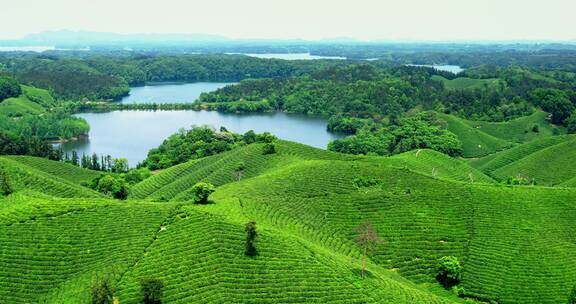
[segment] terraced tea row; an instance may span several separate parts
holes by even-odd
[[[438,114],[440,118],[447,122],[447,129],[456,135],[462,144],[463,152],[463,157],[479,157],[487,155],[510,148],[514,145],[509,141],[495,137],[484,132],[480,128],[475,128],[469,125],[466,120],[450,115],[442,114]]]
[[[210,182],[215,185],[220,185],[259,175],[266,171],[304,159],[328,159],[351,158],[334,153],[329,153],[299,144],[282,141],[277,141],[275,145],[277,152],[273,155],[263,155],[263,144],[253,144],[217,155],[193,161],[170,168],[135,186],[132,190],[131,197],[137,199],[149,198],[155,200],[185,200],[190,199],[189,189],[196,183],[200,181]]]
[[[330,169],[318,163],[309,163],[309,168],[303,167],[280,171],[225,186],[216,193],[215,198],[223,215],[238,204],[239,198],[245,205],[243,212],[248,212],[252,217],[288,231],[315,231],[322,235],[345,239],[333,245],[329,238],[310,238],[342,253],[356,255],[357,250],[350,249],[354,237],[353,228],[365,219],[373,223],[384,242],[371,259],[382,266],[391,269],[416,282],[433,284],[435,280],[435,266],[439,258],[446,255],[458,256],[464,263],[463,283],[469,295],[504,300],[503,303],[515,303],[518,296],[525,303],[558,303],[560,299],[565,299],[576,280],[576,259],[567,256],[576,250],[571,224],[576,218],[575,191],[538,188],[515,188],[471,185],[462,183],[455,183],[424,177],[405,170],[371,166],[358,162],[351,164],[331,162]],[[374,187],[357,190],[350,187],[354,176],[376,176],[382,183]],[[317,184],[327,184],[327,193],[317,190]],[[538,259],[546,260],[546,267],[539,267]],[[504,271],[510,264],[514,260],[514,267]],[[341,177],[344,170],[348,170],[346,177]],[[504,288],[502,282],[511,282]],[[560,217],[559,210],[565,210]],[[261,209],[274,211],[260,212]]]
[[[494,183],[494,180],[478,170],[470,166],[462,160],[455,159],[441,153],[431,150],[424,149],[408,152],[393,156],[387,159],[378,159],[379,162],[389,162],[396,166],[405,167],[420,173],[436,177],[465,182]]]
[[[86,289],[96,277],[114,274],[120,274],[139,257],[168,213],[169,207],[149,204],[120,203],[96,201],[84,201],[66,200],[69,209],[81,204],[84,208],[75,212],[55,214],[45,209],[43,205],[36,208],[29,206],[19,216],[29,218],[25,221],[6,223],[0,231],[0,297],[7,303],[37,303],[45,301],[55,303],[86,301],[87,294]],[[3,209],[0,214],[6,214]]]
[[[544,148],[526,156],[516,161],[501,167],[493,171],[492,175],[499,179],[504,179],[509,176],[519,176],[531,180],[540,185],[546,185],[551,186],[558,185],[571,179],[576,177],[576,164],[574,160],[573,154],[576,149],[576,140],[570,139],[549,147]]]
[[[83,197],[102,197],[99,193],[93,191],[56,175],[39,170],[31,166],[26,165],[12,158],[4,157],[0,157],[0,167],[7,174],[10,179],[11,186],[17,191],[22,190],[32,190],[41,193],[57,197],[66,197],[70,198],[74,197],[78,198]],[[54,164],[52,168],[58,168],[58,166],[62,166],[66,167],[65,164]],[[68,168],[63,169],[68,171]]]
[[[152,276],[161,278],[166,285],[164,301],[172,303],[208,302],[263,303],[367,303],[379,303],[383,301],[397,303],[443,303],[447,301],[422,291],[407,282],[376,273],[359,287],[353,283],[357,280],[355,265],[342,258],[326,252],[279,230],[262,228],[259,224],[258,257],[252,258],[244,256],[244,225],[228,222],[217,216],[196,211],[191,207],[187,207],[166,228],[146,253],[145,257],[127,274],[120,284],[122,292],[118,295],[122,303],[138,303],[139,294],[137,278]]]
[[[6,158],[13,160],[32,168],[77,184],[88,183],[102,173],[96,171],[83,169],[73,165],[60,162],[51,161],[44,158],[25,156],[6,156]]]

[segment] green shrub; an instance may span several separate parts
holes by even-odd
[[[145,278],[140,280],[141,289],[141,293],[143,298],[143,304],[161,304],[162,292],[164,286],[163,282],[157,279]]]
[[[194,199],[194,203],[199,204],[207,204],[208,202],[209,195],[213,193],[215,191],[215,187],[211,183],[200,182],[195,184],[192,188],[192,192]]]
[[[102,279],[93,284],[90,291],[91,297],[91,304],[109,304],[113,303],[114,297],[113,299],[114,290],[110,283],[108,279]]]
[[[238,172],[245,170],[246,166],[245,162],[241,161],[236,164],[235,171]]]
[[[245,254],[248,256],[256,256],[257,254],[257,250],[255,246],[255,241],[258,235],[257,231],[256,230],[256,222],[252,221],[248,223],[247,223],[245,228],[246,234],[246,243]]]
[[[457,258],[453,256],[444,256],[439,260],[437,268],[437,279],[445,288],[449,288],[458,284],[459,284],[461,277],[462,266]]]
[[[359,188],[368,187],[374,186],[380,184],[380,181],[377,179],[373,177],[369,177],[362,176],[354,178],[353,183],[354,186],[359,189]]]
[[[464,297],[466,293],[465,288],[457,285],[456,286],[452,286],[451,291],[456,295],[460,297]]]
[[[131,185],[133,185],[142,181],[146,179],[151,176],[151,172],[148,168],[144,167],[143,168],[133,169],[129,170],[128,173],[126,173],[124,177],[127,182]]]
[[[515,177],[514,176],[510,176],[501,182],[501,183],[505,185],[529,185],[534,184],[534,180],[530,180],[527,178],[519,176]]]
[[[263,154],[266,155],[272,154],[276,153],[276,148],[274,144],[272,143],[268,143],[264,145],[263,150]]]

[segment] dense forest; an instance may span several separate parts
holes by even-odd
[[[12,75],[22,83],[50,90],[58,99],[75,100],[86,98],[91,100],[106,99],[116,99],[128,94],[129,86],[142,85],[147,82],[164,82],[169,81],[192,82],[204,81],[225,82],[234,82],[249,78],[280,77],[288,77],[302,75],[334,65],[342,65],[347,63],[338,61],[306,62],[296,62],[281,60],[268,60],[237,55],[186,55],[170,56],[166,55],[156,56],[138,55],[125,56],[91,56],[87,58],[79,58],[67,55],[58,56],[42,55],[33,56],[25,55],[14,57],[0,56],[0,71]]]
[[[573,64],[576,54],[576,50],[562,50],[531,47],[503,48],[499,46],[467,46],[453,47],[409,46],[405,49],[385,45],[379,46],[359,46],[349,47],[344,45],[339,47],[329,46],[307,49],[324,55],[335,55],[357,59],[376,58],[380,60],[372,61],[346,60],[301,60],[291,61],[276,59],[264,59],[238,55],[208,54],[170,54],[166,51],[154,52],[147,51],[133,52],[110,51],[80,52],[60,52],[56,51],[39,54],[16,53],[12,54],[0,54],[0,72],[14,76],[23,83],[51,90],[56,98],[75,100],[85,98],[92,99],[116,99],[128,94],[128,86],[142,85],[147,82],[177,81],[190,82],[201,81],[234,82],[250,78],[282,78],[308,75],[333,68],[359,63],[379,67],[401,66],[405,64],[421,64],[444,63],[460,65],[468,68],[486,66],[473,77],[495,77],[500,76],[508,82],[517,81],[545,82],[552,79],[562,82],[574,82],[576,68]],[[521,73],[511,71],[511,65],[530,70],[536,69],[546,74],[544,78],[532,79],[530,72]],[[357,58],[353,52],[363,53],[365,58]],[[215,47],[204,52],[217,52],[219,48]],[[252,51],[259,52],[264,51],[258,49]],[[284,51],[292,49],[288,47]]]

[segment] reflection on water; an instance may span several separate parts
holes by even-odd
[[[332,56],[325,56],[313,55],[309,53],[226,53],[229,54],[237,54],[266,59],[273,59],[296,60],[309,60],[324,59],[343,60],[347,59],[346,57]]]
[[[91,127],[89,138],[62,144],[63,150],[69,152],[76,150],[80,155],[84,153],[88,155],[94,153],[128,158],[131,166],[135,165],[146,158],[148,150],[161,144],[163,140],[181,128],[189,128],[194,125],[206,125],[219,129],[222,125],[232,132],[243,133],[253,129],[256,133],[269,132],[282,139],[293,141],[320,148],[326,148],[329,141],[341,137],[326,130],[326,121],[321,118],[299,115],[281,113],[239,114],[228,114],[205,111],[115,111],[104,113],[84,113],[76,115],[87,120]]]
[[[235,83],[197,82],[199,83],[173,83],[169,84],[165,83],[151,84],[140,87],[132,87],[130,90],[130,95],[122,98],[120,102],[125,103],[178,103],[193,102],[198,99],[201,93],[214,91],[225,86],[230,85]]]

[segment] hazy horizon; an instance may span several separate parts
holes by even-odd
[[[338,2],[322,0],[307,2],[303,0],[281,1],[249,0],[245,1],[215,0],[208,2],[177,0],[166,0],[159,3],[142,3],[134,0],[120,1],[107,0],[91,1],[58,0],[47,2],[39,2],[31,0],[21,0],[9,4],[8,9],[0,11],[0,40],[19,39],[27,35],[49,31],[67,30],[127,34],[201,34],[221,36],[232,39],[312,40],[351,39],[362,41],[400,41],[415,42],[438,41],[442,42],[461,41],[576,41],[576,20],[571,15],[576,9],[576,2],[565,0],[531,1],[510,0],[505,2],[494,0],[475,1],[449,0],[430,1],[418,0],[390,1],[364,0]]]

